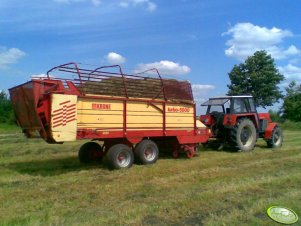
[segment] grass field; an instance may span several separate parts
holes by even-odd
[[[161,156],[157,163],[151,166],[134,165],[130,170],[109,171],[102,165],[82,166],[77,159],[77,150],[82,142],[74,142],[61,145],[50,145],[39,139],[27,139],[12,129],[9,136],[0,131],[0,225],[218,225],[279,225],[267,217],[266,210],[270,205],[282,205],[292,208],[301,216],[301,131],[285,131],[285,139],[283,147],[279,150],[273,150],[265,148],[265,142],[259,141],[256,148],[252,153],[240,153],[202,149],[194,159],[173,159],[168,156]]]

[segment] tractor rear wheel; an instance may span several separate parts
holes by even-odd
[[[159,152],[159,150],[155,142],[154,142],[150,140],[143,140],[138,144],[137,144],[134,150],[135,155],[138,161],[142,164],[152,164],[156,162],[158,158]]]
[[[133,164],[134,160],[134,156],[133,152],[130,147],[124,144],[116,144],[112,146],[111,146],[108,151],[106,155],[107,159],[107,162],[110,169],[117,169],[130,168]]]
[[[233,147],[239,151],[243,151],[245,152],[253,150],[254,147],[256,142],[257,136],[255,127],[253,123],[250,119],[246,118],[241,118],[243,119],[239,119],[236,125],[230,132],[230,143]]]
[[[78,157],[81,163],[87,164],[93,162],[99,161],[101,160],[103,155],[102,148],[98,143],[94,142],[87,142],[81,146],[78,153]]]
[[[266,141],[269,148],[278,148],[282,146],[283,138],[283,134],[282,129],[278,126],[277,126],[273,129],[271,138],[267,140]]]

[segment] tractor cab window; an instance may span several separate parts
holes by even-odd
[[[227,98],[223,98],[219,99],[212,99],[202,104],[202,106],[208,106],[207,113],[217,112],[224,113],[229,113],[230,111],[230,100]]]
[[[224,111],[222,106],[220,105],[218,106],[210,106],[209,113],[216,112],[222,112],[223,114],[223,110]]]
[[[252,112],[256,112],[256,109],[254,101],[252,98],[249,98],[250,111]]]
[[[246,102],[244,98],[233,98],[233,112],[236,113],[247,113],[248,111],[247,112]]]
[[[225,113],[228,114],[230,113],[230,101],[228,101],[225,103],[224,104]]]
[[[207,114],[209,114],[213,112],[217,112],[224,113],[229,112],[230,106],[230,99],[228,98],[212,98],[202,104],[201,106],[207,106]]]

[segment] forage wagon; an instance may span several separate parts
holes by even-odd
[[[191,86],[188,81],[180,81],[173,79],[163,79],[157,69],[151,69],[143,73],[129,74],[124,73],[119,65],[105,66],[96,68],[84,67],[76,63],[67,63],[50,69],[45,77],[33,78],[29,81],[10,89],[10,94],[17,121],[26,136],[30,138],[37,134],[49,143],[60,143],[82,139],[90,140],[80,147],[78,155],[81,162],[86,163],[106,157],[109,167],[114,169],[127,168],[131,167],[135,159],[143,164],[151,164],[156,162],[160,150],[168,148],[175,158],[183,151],[190,158],[194,156],[197,144],[207,142],[210,136],[210,129],[206,128],[200,121],[196,120],[196,107],[193,97]]]

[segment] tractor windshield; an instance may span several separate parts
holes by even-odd
[[[230,109],[230,99],[228,98],[212,98],[214,99],[210,99],[202,104],[201,106],[207,106],[207,114],[209,113],[216,112],[225,113],[229,113]]]
[[[219,99],[210,99],[202,104],[201,106],[207,106],[212,105],[210,106],[214,105],[216,106],[220,105],[224,105],[228,100],[229,102],[229,98],[223,98]]]

